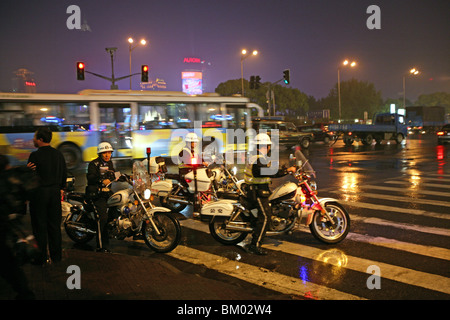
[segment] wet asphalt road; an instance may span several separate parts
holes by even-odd
[[[235,261],[238,274],[239,264],[256,266],[260,270],[270,273],[274,279],[282,275],[279,281],[301,281],[295,295],[320,299],[450,299],[450,293],[450,232],[450,189],[449,145],[438,146],[434,135],[409,136],[401,145],[384,142],[380,145],[365,146],[359,143],[347,148],[341,141],[328,145],[319,142],[311,145],[309,149],[303,151],[317,173],[319,197],[333,197],[339,199],[350,213],[352,221],[350,235],[342,242],[333,246],[322,244],[313,238],[308,229],[268,239],[266,247],[270,250],[268,257],[260,257],[246,253],[240,246],[227,247],[215,242],[208,233],[206,224],[181,217],[183,226],[182,246],[188,251],[193,249],[196,255],[204,256],[205,263],[197,266],[184,252],[157,256],[180,268],[210,268],[220,272],[220,263],[206,263],[207,259],[222,259]],[[154,255],[144,245],[115,241],[115,250],[134,255]],[[381,288],[368,288],[370,266],[377,266],[381,272]],[[78,189],[83,190],[85,168],[75,172]],[[123,172],[129,172],[130,164],[123,161],[115,165]],[[292,150],[281,150],[280,161],[287,161]],[[274,187],[292,177],[274,180]],[[184,214],[190,216],[188,209]]]

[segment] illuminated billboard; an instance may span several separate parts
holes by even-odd
[[[186,94],[193,95],[202,94],[203,92],[202,81],[202,72],[194,71],[183,71],[182,74],[182,91],[186,93]]]

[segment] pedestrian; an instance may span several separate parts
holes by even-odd
[[[115,170],[113,163],[111,159],[113,150],[114,150],[110,143],[106,142],[102,142],[98,145],[98,149],[97,151],[98,157],[89,163],[87,173],[87,179],[86,196],[92,200],[98,213],[99,225],[97,232],[97,245],[96,252],[110,252],[109,245],[109,234],[107,226],[108,220],[108,215],[107,200],[112,193],[108,187],[108,186],[115,178],[114,174]]]
[[[50,129],[46,127],[39,127],[35,132],[33,140],[34,146],[39,149],[31,153],[28,160],[28,167],[35,169],[40,181],[40,188],[33,193],[30,202],[30,212],[33,231],[41,253],[40,258],[36,263],[43,264],[46,262],[59,262],[62,258],[62,244],[61,225],[62,215],[61,200],[66,185],[67,171],[65,160],[61,152],[50,146],[52,138],[52,133]],[[49,256],[47,256],[47,244],[48,248]]]
[[[265,133],[259,133],[254,140],[258,153],[250,158],[244,170],[244,180],[248,187],[247,193],[250,209],[257,209],[258,212],[256,224],[248,250],[252,253],[263,255],[268,253],[261,247],[264,236],[271,221],[272,213],[271,207],[269,203],[269,197],[271,193],[269,186],[271,183],[271,178],[281,177],[291,172],[295,172],[295,167],[286,168],[284,167],[278,169],[276,173],[270,174],[262,170],[268,170],[270,163],[268,157],[272,143],[270,137]]]
[[[28,181],[23,181],[21,172],[17,172],[10,168],[8,158],[4,155],[0,155],[0,257],[1,261],[0,266],[0,276],[6,280],[17,294],[16,299],[21,300],[30,300],[35,299],[34,293],[30,290],[26,276],[19,264],[19,262],[14,253],[12,248],[7,241],[12,232],[9,220],[9,216],[13,214],[22,214],[25,207],[26,197],[27,191],[24,184]]]

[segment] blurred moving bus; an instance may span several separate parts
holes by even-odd
[[[13,166],[26,163],[29,155],[35,148],[32,141],[37,126],[48,126],[53,130],[52,146],[58,149],[64,154],[69,169],[73,169],[84,163],[97,158],[97,145],[103,141],[110,142],[114,149],[113,158],[141,159],[146,157],[146,148],[151,147],[151,156],[163,156],[170,157],[179,153],[183,136],[179,133],[194,131],[206,141],[211,141],[211,136],[215,138],[222,152],[232,149],[236,151],[245,151],[246,146],[235,141],[226,141],[226,129],[241,129],[245,132],[251,125],[251,114],[261,116],[263,112],[261,108],[244,97],[223,97],[216,94],[209,94],[190,96],[181,92],[157,91],[84,90],[76,94],[52,94],[0,93],[0,153],[8,155]]]

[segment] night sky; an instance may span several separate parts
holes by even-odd
[[[137,47],[132,51],[133,72],[139,72],[142,64],[150,65],[150,78],[163,78],[167,83],[167,90],[181,91],[181,70],[197,67],[183,63],[184,57],[197,57],[204,61],[206,91],[213,92],[219,83],[233,79],[240,79],[240,61],[242,48],[259,50],[259,55],[244,60],[244,78],[248,79],[252,75],[259,75],[263,82],[274,82],[282,78],[284,69],[291,69],[291,86],[318,99],[326,96],[337,81],[337,67],[346,58],[357,60],[358,67],[341,69],[341,81],[353,78],[374,83],[377,90],[381,90],[383,98],[401,98],[403,75],[413,66],[422,71],[419,77],[407,76],[407,99],[415,101],[419,95],[442,91],[450,92],[450,0],[317,0],[313,1],[293,0],[137,0],[121,1],[101,0],[41,1],[19,0],[0,0],[0,91],[11,91],[13,72],[22,67],[34,72],[38,92],[73,93],[88,88],[109,90],[109,82],[87,74],[85,81],[76,81],[75,61],[84,61],[89,71],[110,76],[111,66],[109,54],[105,51],[105,47],[118,47],[115,57],[115,77],[129,74],[128,36],[149,41],[147,47]],[[91,31],[69,30],[65,24],[71,14],[65,12],[70,5],[77,5],[81,10],[81,21],[87,23]],[[369,30],[365,23],[371,15],[365,12],[370,5],[378,5],[381,11],[381,30]],[[129,89],[129,80],[118,81],[119,89]],[[139,90],[140,76],[134,76],[133,89]]]

